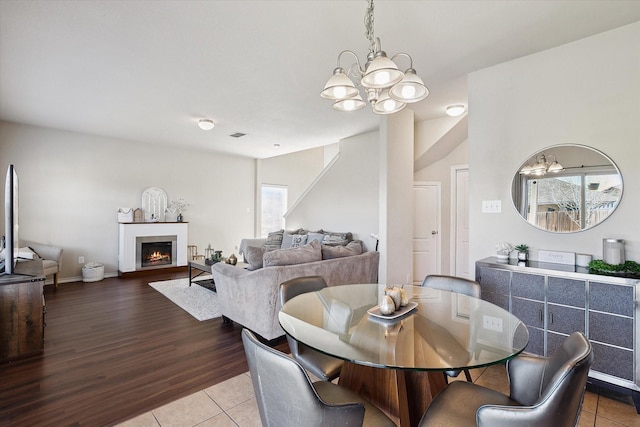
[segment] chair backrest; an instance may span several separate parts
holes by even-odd
[[[322,276],[308,276],[304,277],[300,277],[289,280],[285,282],[281,283],[279,292],[280,302],[281,306],[294,297],[304,293],[319,291],[327,286],[326,282]]]
[[[242,338],[262,423],[266,427],[333,426],[345,426],[362,425],[364,419],[365,409],[361,403],[344,403],[333,405],[323,402],[315,390],[308,376],[300,364],[286,355],[263,344],[248,329],[243,329]]]
[[[459,293],[478,298],[480,298],[481,290],[479,283],[476,281],[454,276],[438,275],[427,275],[422,284],[423,287],[429,287],[431,288]]]
[[[318,291],[328,286],[322,276],[308,276],[291,279],[280,284],[279,292],[280,306],[284,305],[288,301],[296,296],[304,293]],[[301,352],[298,342],[287,334],[286,336],[290,348],[291,354],[295,357],[299,357]]]
[[[558,350],[549,358],[525,356],[520,361],[518,357],[508,362],[507,367],[509,375],[511,392],[510,397],[529,409],[521,407],[513,410],[519,412],[512,417],[522,423],[517,425],[547,426],[551,425],[560,427],[577,425],[583,400],[589,370],[593,361],[593,352],[589,340],[580,332],[575,332],[566,339]],[[488,409],[487,414],[491,411],[490,407],[482,407],[478,410],[477,419],[482,420],[484,408]],[[487,420],[486,425],[498,425],[495,420]],[[512,421],[503,425],[514,425]]]

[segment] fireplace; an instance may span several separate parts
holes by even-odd
[[[158,223],[144,222],[142,223],[119,223],[119,232],[118,267],[119,276],[140,271],[150,271],[163,268],[170,269],[188,266],[187,255],[188,223]],[[142,242],[148,243],[171,242],[170,264],[163,264],[168,261],[166,256],[160,256],[163,263],[159,264],[154,258],[152,265],[142,267]]]
[[[177,265],[177,235],[170,235],[168,236],[142,236],[136,237],[136,270],[142,270],[160,268]]]

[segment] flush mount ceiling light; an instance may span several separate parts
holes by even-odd
[[[213,129],[215,125],[213,121],[209,119],[200,119],[198,122],[198,127],[199,127],[203,130],[209,130]]]
[[[458,104],[456,105],[452,105],[447,107],[446,110],[446,114],[452,117],[456,117],[459,116],[465,112],[465,106],[463,105]]]
[[[369,4],[365,16],[365,23],[366,35],[370,43],[369,51],[365,65],[363,70],[357,55],[353,51],[345,50],[338,55],[337,66],[321,93],[321,97],[332,100],[334,109],[341,111],[354,111],[364,108],[366,104],[361,95],[357,85],[361,87],[375,114],[390,114],[401,110],[409,103],[414,103],[422,100],[429,95],[429,90],[413,68],[412,57],[405,53],[399,53],[389,59],[385,52],[381,50],[380,39],[374,37],[374,9],[373,0],[369,0]],[[355,58],[355,62],[349,65],[347,73],[341,66],[340,59],[345,54],[350,54]],[[406,57],[409,61],[409,66],[403,73],[393,60],[399,56]]]
[[[539,154],[533,161],[533,165],[526,164],[520,171],[520,174],[525,175],[543,176],[549,173],[557,173],[564,170],[563,165],[559,164],[555,156],[551,154],[545,156],[545,154]],[[548,158],[553,158],[553,162],[546,159]]]

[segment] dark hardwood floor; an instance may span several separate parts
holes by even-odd
[[[61,284],[57,290],[50,285],[45,286],[46,319],[44,355],[0,365],[0,426],[99,426],[112,425],[240,374],[248,370],[240,333],[242,328],[236,324],[224,324],[220,318],[200,322],[178,307],[148,285],[149,282],[184,277],[186,273],[163,273],[152,276],[132,279],[109,278],[99,282]],[[271,344],[283,351],[288,351],[286,340],[281,339]]]

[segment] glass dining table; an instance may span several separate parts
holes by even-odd
[[[364,396],[394,419],[399,426],[415,426],[433,398],[447,384],[443,371],[478,368],[502,363],[521,353],[528,343],[529,335],[525,325],[517,318],[503,309],[486,301],[461,294],[422,287],[404,286],[409,303],[391,315],[382,315],[379,305],[384,295],[385,284],[357,284],[330,287],[297,296],[285,303],[279,314],[279,321],[285,332],[300,342],[318,351],[345,360],[339,379],[340,384]]]

